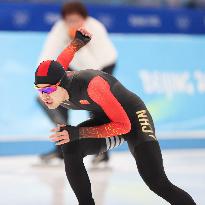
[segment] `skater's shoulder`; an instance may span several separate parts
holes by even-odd
[[[77,77],[78,79],[84,81],[82,80],[88,81],[86,80],[91,80],[92,78],[97,76],[102,75],[102,72],[97,70],[89,69],[85,69],[87,70],[82,70],[78,72]]]

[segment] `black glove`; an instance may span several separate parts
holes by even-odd
[[[79,128],[74,126],[68,125],[67,125],[63,127],[60,127],[60,132],[64,131],[65,130],[68,132],[69,136],[70,142],[77,140],[80,138],[79,135]]]
[[[83,35],[80,31],[77,31],[75,35],[74,39],[77,39],[83,42],[84,46],[85,45],[92,39],[88,36]]]
[[[77,51],[88,43],[91,39],[91,37],[87,36],[86,36],[79,31],[77,31],[73,40],[71,43],[71,44],[76,50]]]

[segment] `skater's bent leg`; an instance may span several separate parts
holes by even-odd
[[[80,205],[94,205],[94,201],[92,197],[91,187],[90,180],[83,162],[83,158],[88,155],[93,154],[97,154],[105,150],[106,150],[106,140],[104,139],[83,139],[76,141],[65,144],[62,147],[64,157],[65,167],[66,174],[69,182],[78,200]]]
[[[143,179],[150,189],[158,195],[173,205],[196,205],[196,204],[189,194],[184,191],[171,183],[167,177],[164,170],[162,157],[160,147],[157,141],[152,141],[148,142],[145,142],[138,145],[133,148],[131,143],[129,143],[130,150],[132,150],[132,153],[136,161],[137,166],[140,174]]]
[[[107,143],[112,141],[108,139],[92,139],[86,138],[88,139],[82,139],[62,145],[61,147],[63,152],[65,165],[65,169],[68,180],[78,200],[80,205],[91,205],[95,204],[92,195],[90,180],[83,162],[83,158],[88,155],[98,154],[102,152],[107,151],[108,148],[112,146]],[[94,120],[90,120],[80,125],[87,126],[91,124],[95,124],[97,122]],[[121,140],[120,141],[118,144],[120,144]]]
[[[95,205],[94,200],[92,196],[90,180],[83,162],[83,156],[80,150],[79,141],[75,141],[75,142],[68,143],[62,146],[62,147],[64,158],[66,175],[69,182],[79,202],[79,205]]]

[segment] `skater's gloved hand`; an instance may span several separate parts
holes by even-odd
[[[50,138],[52,142],[57,142],[56,145],[60,145],[70,142],[69,134],[68,131],[64,130],[62,130],[60,129],[64,127],[67,125],[58,125],[58,126],[50,131],[55,132],[55,133],[48,137]]]
[[[53,132],[55,132],[55,134],[54,134],[49,137],[53,142],[57,142],[56,145],[60,145],[71,142],[71,141],[75,141],[75,140],[79,139],[79,129],[76,127],[75,127],[68,125],[58,125],[58,127],[51,130]]]
[[[83,28],[79,28],[76,33],[74,39],[71,43],[72,46],[75,47],[76,51],[80,49],[80,48],[84,46],[90,41],[92,36],[87,30]]]

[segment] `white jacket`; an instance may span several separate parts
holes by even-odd
[[[84,27],[92,34],[92,40],[84,47],[79,50],[76,54],[70,65],[71,68],[77,70],[91,69],[100,70],[103,68],[116,62],[117,58],[117,54],[116,50],[113,45],[103,24],[97,20],[91,17],[87,17]],[[40,57],[39,62],[44,60],[53,59],[55,60],[60,53],[68,45],[71,40],[68,35],[67,28],[63,20],[58,20],[52,28],[48,35]]]

